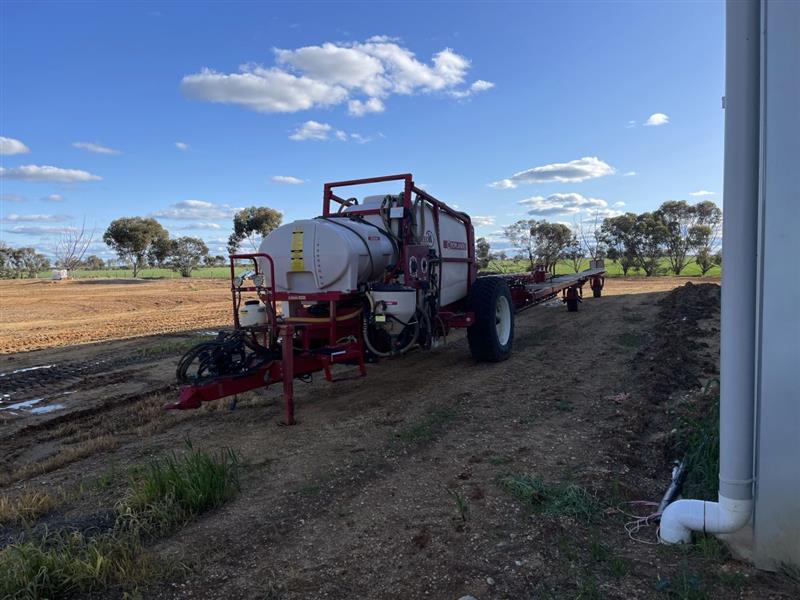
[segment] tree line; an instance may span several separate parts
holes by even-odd
[[[134,279],[144,267],[171,269],[184,277],[190,277],[192,272],[201,266],[213,267],[227,265],[227,257],[220,255],[211,255],[205,242],[197,237],[185,236],[172,238],[167,230],[154,218],[134,216],[114,219],[103,234],[102,239],[116,254],[121,262],[133,271]],[[94,232],[87,229],[84,224],[81,228],[69,228],[64,230],[56,241],[53,253],[55,261],[52,266],[73,271],[77,269],[98,270],[112,266],[111,260],[106,261],[95,255],[85,255],[94,238]],[[234,255],[245,242],[255,252],[261,237],[266,235],[281,224],[281,212],[267,207],[250,207],[238,211],[233,218],[233,230],[228,239],[228,252]],[[0,241],[0,278],[35,277],[39,272],[51,268],[51,260],[31,247],[13,248]]]
[[[693,205],[683,200],[664,202],[657,210],[638,214],[630,212],[618,216],[601,219],[597,216],[587,221],[578,221],[571,227],[564,224],[532,219],[520,220],[504,228],[503,235],[518,252],[515,258],[528,260],[532,271],[535,265],[543,265],[548,272],[555,273],[556,264],[565,259],[576,272],[582,270],[587,261],[605,258],[618,262],[625,276],[632,270],[640,271],[649,276],[660,274],[666,261],[670,273],[678,275],[692,262],[696,263],[702,275],[706,275],[713,267],[721,264],[722,257],[721,242],[722,210],[713,202],[706,200]],[[493,259],[506,259],[505,253],[492,253],[488,241],[480,237],[476,242],[476,252],[479,269],[486,269]]]

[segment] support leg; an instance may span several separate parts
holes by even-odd
[[[294,363],[293,334],[294,329],[291,325],[287,325],[282,330],[282,367],[283,395],[285,407],[284,425],[295,425],[294,414],[293,385],[294,377]]]

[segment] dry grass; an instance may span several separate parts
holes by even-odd
[[[14,482],[51,472],[61,468],[69,464],[101,452],[117,448],[122,441],[111,436],[100,436],[77,444],[61,448],[57,453],[41,461],[27,464],[0,477],[0,485],[8,485]]]
[[[0,524],[22,523],[27,524],[50,512],[61,504],[63,500],[62,495],[55,495],[43,490],[27,488],[14,498],[8,495],[0,496]]]

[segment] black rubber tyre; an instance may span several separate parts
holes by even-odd
[[[576,312],[578,311],[578,307],[579,301],[578,299],[568,299],[566,300],[567,308],[568,312]]]
[[[467,329],[468,342],[472,356],[479,362],[499,362],[507,359],[511,353],[514,335],[514,307],[509,289],[505,280],[499,277],[486,276],[476,279],[470,291],[469,302],[470,310],[474,312],[476,322]]]
[[[593,296],[595,298],[600,298],[602,295],[602,288],[592,288]]]

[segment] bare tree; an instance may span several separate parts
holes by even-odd
[[[575,236],[583,248],[585,253],[591,260],[595,261],[605,257],[606,253],[606,247],[602,239],[601,229],[602,223],[599,211],[595,211],[593,217],[589,220],[577,220],[574,227],[574,232]]]
[[[71,271],[77,268],[82,261],[85,254],[94,236],[94,230],[88,231],[86,228],[85,217],[80,228],[72,227],[65,228],[61,233],[56,243],[54,253],[57,266]]]

